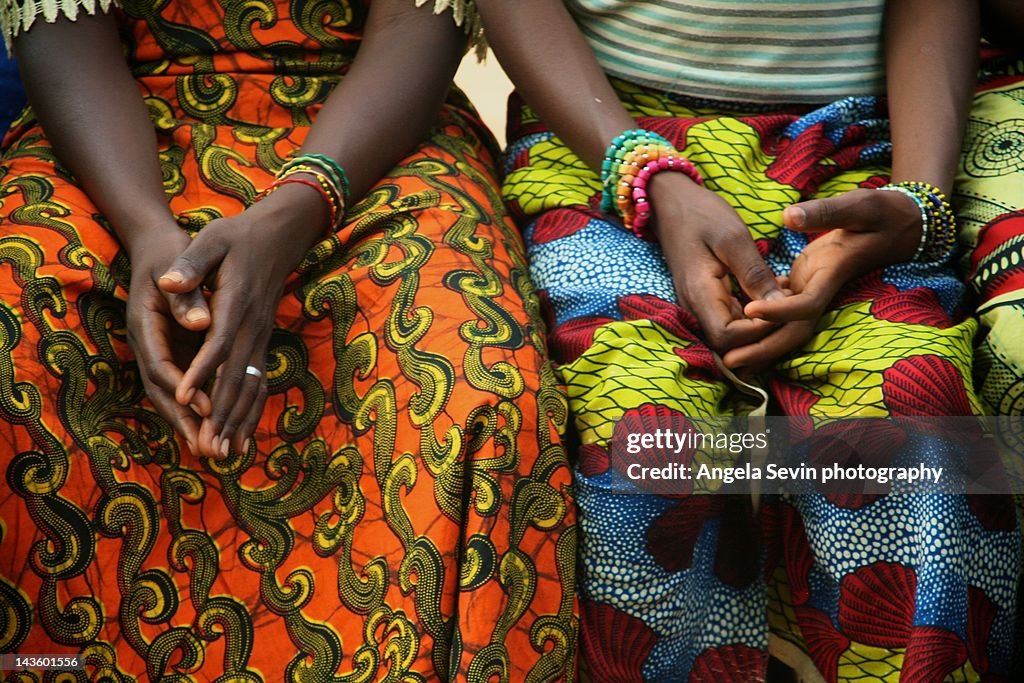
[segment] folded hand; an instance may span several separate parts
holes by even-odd
[[[267,349],[287,276],[297,267],[306,252],[324,232],[327,208],[315,194],[300,185],[288,185],[236,216],[218,219],[207,225],[159,278],[159,287],[165,294],[193,295],[204,286],[210,290],[210,321],[204,340],[176,387],[175,396],[178,406],[194,405],[203,416],[194,449],[205,457],[226,458],[232,448],[239,453],[247,451],[267,398],[265,371]],[[202,388],[212,379],[212,387],[208,399]]]
[[[132,273],[127,308],[127,337],[136,357],[145,391],[156,409],[186,440],[193,450],[198,439],[200,416],[187,402],[183,404],[175,401],[175,393],[199,347],[203,330],[209,325],[210,317],[206,301],[198,289],[176,293],[164,293],[158,287],[158,279],[178,255],[188,248],[190,237],[172,222],[159,232],[159,239],[146,241],[145,247],[130,255]],[[197,402],[209,401],[202,393],[194,397]]]
[[[759,253],[746,225],[730,205],[712,192],[700,188],[677,174],[659,174],[651,182],[657,225],[657,233],[665,259],[672,274],[680,305],[693,313],[700,324],[705,340],[712,349],[720,353],[751,344],[763,338],[777,326],[773,323],[747,315],[733,290],[732,277],[749,298],[755,300],[775,300],[785,298],[776,278]]]
[[[729,368],[762,368],[786,354],[801,348],[813,337],[818,321],[834,297],[845,284],[872,270],[910,259],[915,253],[922,229],[920,211],[912,200],[900,193],[858,189],[832,198],[812,200],[788,207],[783,214],[783,223],[788,229],[811,233],[822,233],[807,246],[794,262],[787,283],[791,296],[750,301],[743,310],[747,316],[778,324],[777,328],[763,338],[731,350],[722,359]]]

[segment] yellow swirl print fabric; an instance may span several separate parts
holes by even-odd
[[[337,238],[321,243],[289,281],[270,344],[267,369],[270,397],[256,436],[255,453],[216,463],[195,458],[147,400],[124,332],[129,262],[94,206],[55,157],[46,136],[28,113],[9,134],[0,170],[0,498],[0,652],[80,653],[88,680],[379,681],[569,680],[573,677],[575,531],[569,472],[561,439],[567,420],[566,401],[550,370],[521,240],[502,210],[488,135],[465,104],[452,100],[426,142],[382,179],[353,210]],[[157,132],[166,193],[182,228],[191,232],[246,207],[303,140],[316,111],[354,56],[367,8],[358,2],[203,2],[125,2],[119,17],[126,50]]]

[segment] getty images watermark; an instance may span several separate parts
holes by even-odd
[[[1017,419],[955,418],[859,418],[825,421],[808,418],[693,418],[661,411],[656,414],[626,415],[617,425],[607,449],[608,466],[605,474],[616,491],[626,493],[652,493],[666,495],[729,492],[823,493],[845,495],[934,492],[991,494],[1024,492],[1024,421]]]
[[[932,483],[940,484],[943,473],[943,466],[932,467],[923,463],[910,467],[874,467],[861,464],[845,466],[837,462],[813,467],[804,463],[766,462],[755,466],[753,462],[747,461],[739,464],[727,465],[668,463],[659,467],[645,466],[635,461],[626,467],[626,476],[633,480],[646,480],[700,479],[708,482],[719,481],[728,485],[740,480],[799,481],[828,483],[833,481],[870,482],[883,485],[895,481]],[[627,434],[626,453],[638,456],[647,450],[662,449],[676,454],[698,451],[739,454],[756,449],[768,449],[770,428],[760,432],[702,433],[690,431],[679,433],[663,427],[652,432]]]

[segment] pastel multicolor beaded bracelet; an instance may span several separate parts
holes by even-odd
[[[651,215],[651,210],[646,188],[650,179],[654,174],[664,171],[683,172],[700,185],[703,181],[698,170],[661,135],[642,129],[630,129],[614,138],[608,149],[602,164],[602,211],[619,215],[625,226],[644,239],[650,238],[647,228]]]
[[[624,131],[613,139],[606,151],[601,170],[602,192],[601,210],[607,213],[615,212],[618,194],[617,190],[621,174],[631,169],[627,168],[634,160],[626,158],[633,152],[635,147],[654,144],[673,149],[669,141],[657,134],[640,128]]]
[[[927,183],[915,181],[904,181],[883,186],[877,189],[901,193],[914,201],[920,212],[922,223],[921,236],[916,250],[911,260],[917,262],[941,262],[947,259],[953,251],[957,240],[956,219],[949,201],[939,188]]]

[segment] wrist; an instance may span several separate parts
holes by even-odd
[[[676,173],[662,173],[652,178],[648,190],[648,194],[653,217],[652,225],[655,236],[660,240],[665,221],[658,220],[658,216],[673,215],[684,217],[706,205],[707,200],[713,201],[717,199],[716,195],[695,182],[684,174]]]
[[[953,178],[953,173],[936,169],[929,171],[921,171],[914,173],[910,173],[894,170],[890,177],[890,184],[894,185],[902,183],[924,183],[930,185],[947,196],[952,194],[953,187],[954,183]]]
[[[685,174],[681,173],[661,173],[652,177],[648,185],[648,195],[656,211],[658,206],[675,202],[682,204],[698,201],[702,196],[706,195],[708,191]]]
[[[280,237],[276,242],[298,262],[317,243],[323,239],[330,223],[331,209],[316,190],[306,185],[298,183],[286,183],[251,206],[247,212],[262,228],[271,232],[270,237]]]
[[[913,228],[917,227],[918,238],[915,250],[909,258],[910,261],[943,262],[949,258],[956,246],[957,229],[955,216],[946,196],[940,189],[927,183],[914,181],[904,181],[886,185],[877,189],[903,195],[916,207],[917,215],[909,213],[904,221],[905,231],[913,232]],[[908,202],[903,202],[901,206],[908,209]]]
[[[298,184],[306,187],[317,193],[321,197],[328,212],[328,219],[325,237],[332,235],[342,223],[350,195],[350,183],[344,170],[335,159],[320,153],[304,153],[289,159],[276,174],[275,179],[263,192],[258,199],[266,197],[287,184]]]

